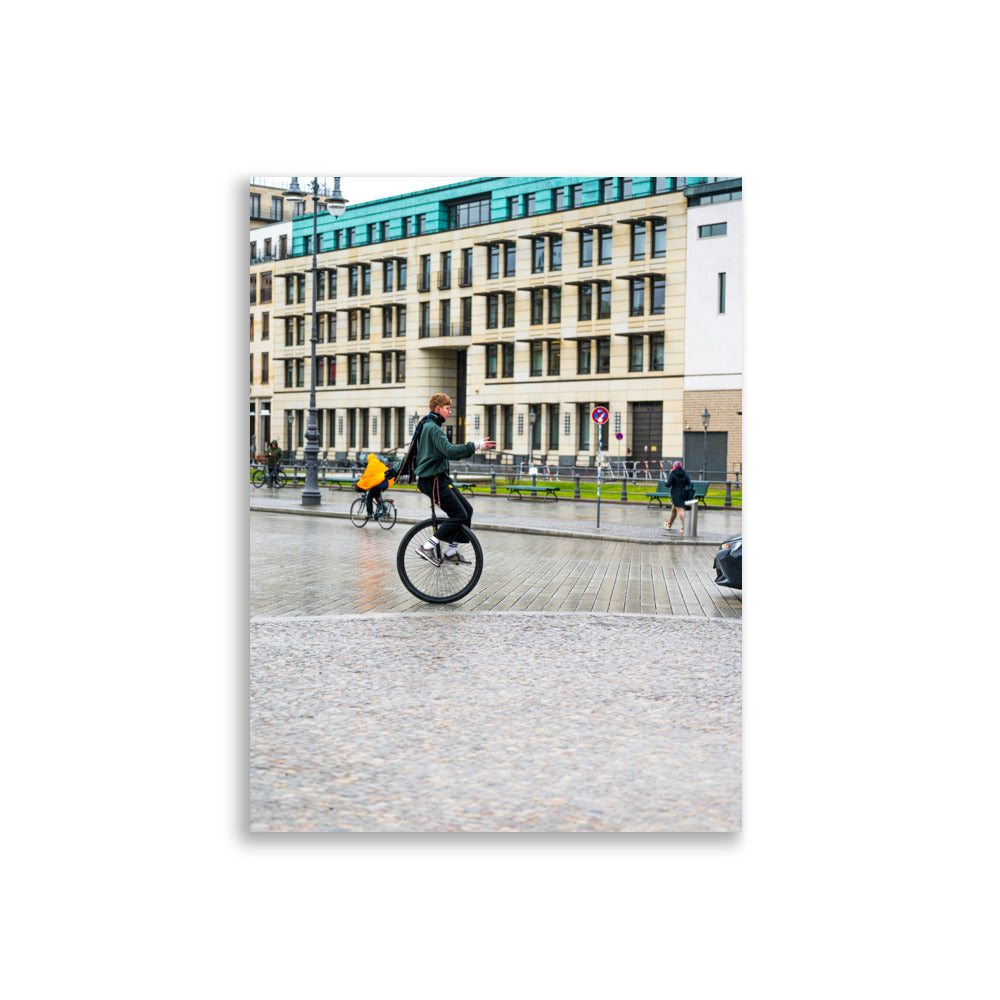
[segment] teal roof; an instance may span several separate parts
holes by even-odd
[[[435,187],[348,206],[343,215],[336,219],[325,213],[319,213],[316,222],[322,252],[347,247],[347,231],[352,230],[352,246],[356,247],[403,238],[403,218],[411,219],[411,234],[417,234],[416,216],[424,216],[424,234],[449,230],[448,203],[489,194],[490,200],[489,222],[505,221],[510,217],[508,199],[514,196],[535,194],[535,216],[553,211],[553,190],[563,188],[565,199],[564,209],[570,204],[569,187],[582,185],[582,206],[586,207],[599,204],[599,177],[484,177],[468,181]],[[304,253],[304,236],[312,236],[313,218],[311,213],[293,219],[293,254]],[[633,177],[632,197],[641,197],[652,192],[652,177]],[[388,223],[385,240],[380,239],[382,222]],[[376,227],[373,240],[369,240],[368,226],[373,223]],[[675,178],[666,178],[668,191],[674,190]],[[682,186],[685,179],[677,178]]]

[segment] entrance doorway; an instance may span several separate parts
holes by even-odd
[[[684,465],[692,479],[703,479],[725,481],[727,476],[727,432],[709,432],[685,431],[684,436]]]
[[[632,402],[631,437],[631,445],[632,459],[636,461],[659,461],[662,457],[662,402]]]

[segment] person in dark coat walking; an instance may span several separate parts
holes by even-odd
[[[669,518],[664,524],[665,529],[672,530],[673,522],[679,513],[680,519],[680,529],[682,533],[684,529],[685,509],[684,503],[686,493],[691,481],[680,461],[675,461],[665,483],[671,494],[671,501],[672,505]]]

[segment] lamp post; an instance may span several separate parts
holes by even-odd
[[[710,414],[706,407],[701,417],[704,431],[703,436],[703,465],[700,477],[704,482],[707,462],[707,434],[710,418]]]
[[[310,392],[308,416],[305,437],[305,484],[301,499],[302,506],[313,506],[321,504],[321,496],[318,486],[318,443],[319,439],[316,404],[317,291],[317,217],[321,206],[325,207],[329,214],[335,218],[343,214],[346,208],[346,201],[340,193],[340,177],[334,177],[334,189],[331,195],[320,197],[320,182],[318,177],[314,177],[311,184],[313,203],[313,222],[311,279],[312,289]],[[289,200],[305,200],[305,195],[299,186],[297,177],[293,177],[291,184],[285,195]]]
[[[287,435],[286,439],[287,443],[286,450],[286,454],[290,454],[292,449],[293,436],[293,431],[294,411],[290,409],[286,411],[287,431]]]

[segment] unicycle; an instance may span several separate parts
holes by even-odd
[[[484,562],[481,544],[471,529],[462,526],[457,537],[458,549],[456,557],[449,559],[444,556],[451,543],[440,543],[433,552],[433,560],[424,559],[419,553],[420,548],[435,535],[440,522],[432,502],[431,517],[414,525],[404,536],[397,550],[397,570],[401,580],[408,591],[421,600],[431,603],[449,603],[460,599],[472,591],[481,576]]]

